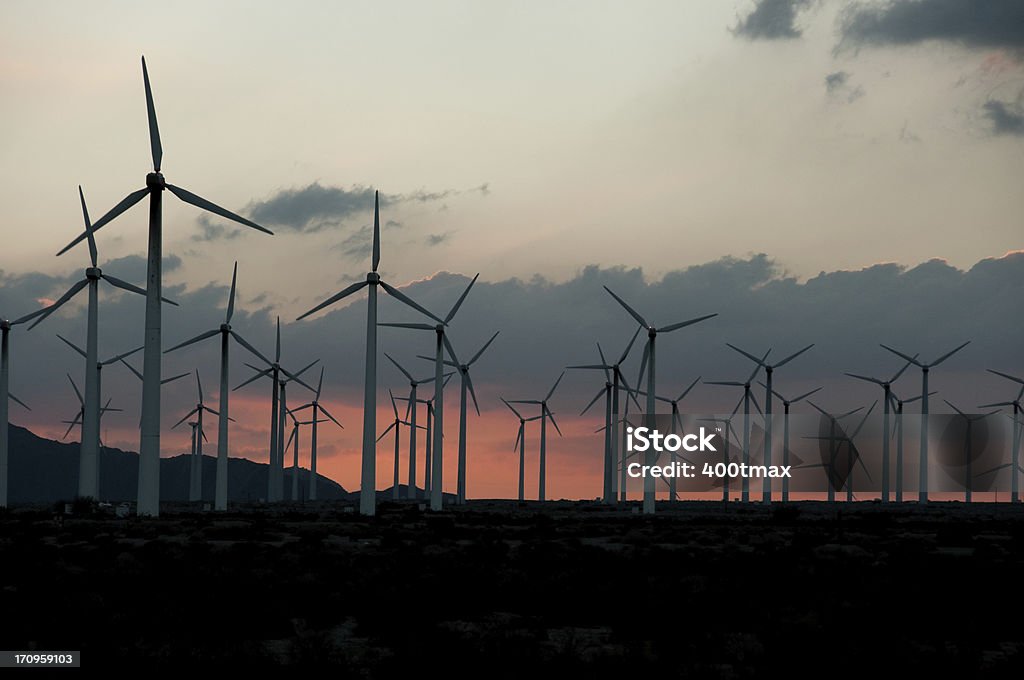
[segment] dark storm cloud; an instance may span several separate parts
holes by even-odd
[[[460,356],[471,355],[498,329],[502,333],[475,367],[474,381],[482,409],[501,407],[497,397],[534,398],[569,364],[597,360],[596,342],[600,340],[608,356],[621,353],[637,325],[601,287],[607,285],[658,326],[717,311],[717,318],[658,337],[658,390],[676,394],[699,374],[706,379],[735,379],[749,374],[749,362],[727,348],[725,342],[779,358],[813,341],[815,348],[775,374],[781,392],[825,383],[821,402],[836,410],[878,396],[842,376],[843,371],[882,375],[894,372],[901,362],[878,347],[879,341],[931,359],[970,338],[973,344],[934,372],[931,383],[951,402],[973,404],[1005,398],[1004,385],[983,371],[989,367],[1020,374],[1019,348],[1024,344],[1024,327],[1006,314],[1006,301],[1024,298],[1024,252],[981,261],[965,272],[936,259],[912,268],[883,264],[852,271],[824,272],[801,283],[766,256],[726,258],[669,273],[659,282],[646,282],[641,269],[587,267],[570,280],[556,284],[541,277],[477,283],[450,326],[449,337]],[[78,408],[64,372],[81,378],[82,363],[54,334],[84,343],[85,309],[81,303],[51,317],[31,332],[21,325],[11,332],[12,390],[35,408],[32,412],[12,412],[18,424],[50,424]],[[349,303],[300,322],[282,318],[283,364],[297,368],[319,357],[326,367],[325,398],[357,404],[361,394],[366,318],[365,293],[357,293]],[[219,283],[192,290],[170,285],[166,292],[182,306],[164,308],[164,347],[217,327],[223,320],[230,276]],[[144,300],[139,296],[106,290],[100,296],[100,355],[106,357],[142,343]],[[255,308],[250,295],[259,293],[256,274],[241,262],[238,282],[250,303],[236,308],[232,326],[266,355],[273,351],[275,309]],[[0,313],[13,318],[37,308],[35,300],[67,289],[67,277],[1,274]],[[443,317],[468,284],[467,275],[442,273],[402,288],[412,299]],[[380,328],[379,345],[415,373],[429,373],[430,366],[415,355],[432,352],[434,335],[405,329]],[[219,354],[216,339],[165,356],[166,375],[199,368],[213,394]],[[139,381],[117,365],[104,371],[103,391],[127,411],[115,416],[122,425],[138,418]],[[555,410],[570,418],[604,381],[598,373],[569,371],[553,401]],[[172,425],[179,410],[195,402],[194,385],[180,381],[164,388],[165,425]],[[694,404],[731,408],[737,396],[732,390],[701,385],[693,392]],[[418,315],[382,291],[378,317],[380,321],[423,321]],[[249,374],[241,362],[253,360],[243,349],[232,349],[232,386]],[[408,385],[390,365],[379,364],[380,386],[404,389]],[[635,381],[643,337],[625,365],[628,378]],[[311,306],[348,284],[341,281],[305,300]],[[912,393],[920,376],[909,372],[897,388]],[[141,282],[126,257],[121,275]]]
[[[1011,135],[1024,136],[1024,107],[1018,104],[1008,103],[996,100],[990,100],[983,105],[984,115],[992,123],[992,132],[997,135]]]
[[[793,39],[799,38],[803,33],[795,26],[797,15],[810,5],[810,0],[758,0],[753,10],[745,18],[741,18],[732,30],[735,35],[751,40],[770,40]]]
[[[851,44],[907,45],[933,40],[959,43],[969,47],[992,48],[1024,48],[1024,3],[1013,0],[905,0],[897,2],[854,3],[845,10],[840,20],[840,31],[843,42]]]

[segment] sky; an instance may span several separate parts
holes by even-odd
[[[1024,9],[1014,3],[925,0],[888,3],[790,0],[679,3],[290,3],[179,3],[172,10],[128,3],[7,2],[0,7],[0,199],[3,217],[1,314],[13,318],[58,297],[81,274],[87,258],[82,245],[57,259],[54,254],[82,229],[76,186],[82,185],[94,219],[140,186],[150,165],[139,56],[147,58],[161,130],[167,179],[275,230],[269,238],[166,197],[165,214],[166,286],[183,306],[165,313],[166,346],[220,323],[234,260],[240,268],[237,326],[265,353],[271,351],[274,318],[281,315],[289,366],[323,359],[327,397],[347,430],[321,436],[321,470],[351,489],[357,486],[363,299],[300,323],[294,318],[366,272],[373,190],[382,191],[383,276],[433,310],[449,308],[473,274],[481,276],[452,330],[456,351],[470,353],[498,329],[502,334],[475,369],[483,416],[470,424],[475,447],[469,495],[513,494],[515,422],[497,399],[545,391],[566,364],[594,360],[594,340],[619,351],[634,330],[629,318],[600,287],[607,284],[661,323],[717,311],[715,320],[666,338],[658,380],[678,391],[698,374],[735,375],[745,364],[723,342],[788,352],[814,341],[817,347],[792,368],[793,390],[824,383],[838,409],[865,400],[871,393],[840,378],[843,370],[891,372],[893,359],[878,341],[936,355],[971,338],[972,345],[948,364],[949,395],[979,403],[1008,390],[985,367],[1021,374],[1021,192],[1024,152]],[[84,340],[83,308],[71,305],[30,333],[15,330],[12,390],[35,408],[12,419],[53,437],[76,407],[64,373],[81,377],[82,365],[52,334]],[[591,433],[601,416],[575,417],[601,383],[596,376],[569,375],[555,407],[565,437],[552,447],[549,494],[588,498],[600,493],[599,468],[585,464],[602,442]],[[98,232],[101,267],[128,281],[143,282],[146,208],[139,206]],[[128,349],[141,339],[142,302],[108,290],[101,298],[101,356]],[[236,454],[266,460],[267,387],[235,392],[233,438]],[[165,389],[164,455],[186,448],[189,433],[168,428],[195,402],[195,388],[181,382]],[[165,373],[201,368],[209,402],[216,391],[216,347],[201,345],[166,360]],[[382,348],[414,365],[431,340],[392,329],[381,333]],[[109,444],[135,449],[134,413],[105,421]],[[125,403],[138,401],[134,377],[104,380]],[[381,424],[387,387],[406,387],[380,357]],[[732,408],[718,391],[701,387],[702,408]],[[390,484],[389,442],[382,443],[379,479]],[[414,319],[386,299],[380,317]],[[238,350],[232,374],[247,378]],[[459,405],[450,391],[449,423]]]

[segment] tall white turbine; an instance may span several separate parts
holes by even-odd
[[[414,427],[410,422],[401,418],[398,411],[395,397],[389,388],[389,395],[394,414],[394,420],[381,434],[376,440],[378,444],[393,428],[395,432],[392,496],[392,500],[400,500],[400,427],[404,425],[410,428],[410,436],[413,437],[415,432]]]
[[[446,360],[444,364],[457,368],[461,377],[460,410],[459,430],[460,434],[458,457],[457,482],[457,494],[456,503],[466,504],[467,446],[467,391],[472,398],[477,415],[480,415],[478,404],[469,370],[472,365],[477,361],[498,335],[500,331],[495,333],[467,363],[463,364],[458,361],[453,351],[451,355],[451,360]],[[430,361],[430,357],[420,357]]]
[[[1011,503],[1019,502],[1019,475],[1021,468],[1019,457],[1023,426],[1021,422],[1022,405],[1021,401],[1024,396],[1024,379],[991,369],[986,369],[992,373],[1022,385],[1015,399],[1007,402],[1001,402],[979,406],[981,408],[1012,406],[1013,434],[1011,453],[1011,462],[1007,465],[1003,465],[996,468],[1009,467],[1011,471]]]
[[[453,359],[455,355],[445,331],[446,326],[452,321],[480,274],[477,274],[457,300],[444,320],[433,326],[421,323],[378,323],[379,326],[431,331],[436,334],[435,358],[435,372],[434,419],[432,457],[432,485],[430,499],[431,510],[440,511],[443,507],[443,425],[444,407],[443,392],[445,383],[442,379],[445,349]]]
[[[203,427],[203,416],[205,411],[219,418],[222,414],[205,405],[204,401],[200,375],[197,368],[195,374],[197,387],[198,399],[196,406],[172,427],[174,429],[193,415],[196,415],[199,431],[202,436],[197,438],[195,451],[190,461],[190,481],[189,502],[202,501],[202,462],[203,458],[202,445],[205,435],[205,431]]]
[[[413,403],[410,398],[400,397],[396,398],[397,401],[408,401],[410,404],[423,404],[427,408],[425,434],[425,459],[424,490],[425,498],[430,498],[432,486],[431,480],[432,468],[432,454],[434,407],[435,396],[428,399],[418,399]],[[445,388],[454,372],[445,373],[444,382]],[[411,408],[416,409],[415,405]],[[434,377],[429,380],[433,381]]]
[[[699,376],[674,399],[656,395],[655,400],[670,404],[671,411],[670,422],[671,433],[676,434],[678,429],[678,433],[682,435],[683,429],[683,425],[678,405],[681,400],[686,397],[701,379],[701,376]],[[669,500],[673,502],[677,500],[677,478],[674,474],[667,482],[669,493]],[[683,457],[674,452],[670,454],[673,464],[677,459]],[[632,390],[640,395],[646,396],[646,392],[639,390]],[[688,463],[690,461],[684,458]]]
[[[308,495],[310,501],[317,501],[317,458],[318,422],[328,422],[319,418],[321,413],[343,430],[344,427],[320,402],[324,373],[324,369],[322,366],[315,395],[312,401],[293,410],[294,413],[308,408],[312,408],[312,417],[308,424],[312,424],[311,437],[310,476]]]
[[[417,465],[417,437],[415,433],[415,429],[422,429],[417,426],[417,403],[423,403],[417,397],[418,385],[427,384],[434,381],[435,375],[422,379],[417,379],[386,352],[385,355],[410,382],[410,394],[408,399],[406,420],[410,420],[412,431],[410,437],[409,448],[407,498],[414,499],[417,493],[416,481]],[[425,480],[429,480],[429,466],[426,470]],[[429,430],[427,446],[429,447]]]
[[[513,449],[518,448],[519,456],[518,481],[518,498],[519,502],[525,502],[525,423],[544,418],[544,414],[526,418],[507,401],[502,398],[503,403],[514,413],[519,420],[519,426],[516,440]]]
[[[146,290],[103,272],[98,266],[98,252],[82,188],[78,186],[91,264],[85,271],[84,278],[75,283],[61,298],[47,307],[29,329],[34,327],[76,296],[79,292],[88,287],[85,389],[84,395],[85,413],[82,428],[82,437],[80,457],[78,497],[98,498],[99,412],[100,398],[98,348],[98,294],[99,282],[103,280],[116,287],[146,297]],[[173,301],[161,297],[164,302],[176,305]]]
[[[895,466],[896,470],[895,481],[895,503],[903,503],[903,448],[904,444],[903,429],[903,413],[905,404],[912,403],[921,399],[923,395],[918,395],[909,399],[903,400],[899,399],[895,392],[892,392],[890,387],[892,405],[893,405],[896,423],[894,429],[893,437],[897,444],[896,459]],[[934,391],[928,394],[930,397],[938,393]]]
[[[873,377],[850,373],[844,375],[860,380],[876,384],[882,387],[884,395],[882,446],[882,472],[881,476],[882,492],[882,503],[888,503],[890,499],[889,481],[890,467],[890,410],[892,397],[891,386],[904,372],[912,364],[908,360],[889,380],[881,380]]]
[[[647,368],[647,395],[646,414],[648,425],[652,430],[656,428],[654,418],[656,411],[656,385],[655,381],[656,373],[656,338],[658,334],[671,332],[717,316],[717,314],[706,315],[661,327],[656,327],[646,321],[647,320],[605,285],[605,290],[639,323],[641,327],[647,330],[648,338],[641,363],[640,374],[642,376],[645,364]],[[652,515],[655,511],[655,481],[653,476],[645,475],[644,480],[643,513]],[[653,467],[656,456],[653,447],[649,447],[645,457],[645,464]]]
[[[770,348],[755,366],[754,370],[745,381],[705,381],[705,384],[736,387],[742,387],[744,391],[743,400],[743,410],[744,414],[742,445],[742,462],[745,466],[750,464],[750,407],[751,401],[759,413],[764,414],[751,390],[751,384],[762,366],[764,361],[770,353]],[[749,502],[749,477],[743,476],[741,480],[741,499],[744,503]]]
[[[229,396],[230,392],[229,381],[229,338],[233,338],[236,342],[269,365],[273,363],[258,351],[231,327],[236,294],[237,262],[234,263],[230,292],[226,310],[225,321],[219,328],[208,331],[166,350],[164,355],[209,338],[219,335],[221,339],[221,351],[219,401],[218,438],[214,510],[226,512],[228,495],[229,421]]]
[[[546,501],[546,422],[550,419],[559,436],[563,436],[553,414],[548,407],[548,403],[565,373],[563,370],[543,400],[507,400],[507,404],[516,403],[536,405],[540,406],[541,433],[540,444],[539,471],[538,501]]]
[[[282,375],[301,384],[311,391],[316,392],[311,387],[296,377],[316,363],[316,360],[297,373],[292,373],[281,365],[281,344],[280,317],[277,321],[274,362],[270,362],[260,355],[258,355],[270,365],[264,370],[247,363],[244,364],[257,373],[231,390],[235,391],[262,377],[270,377],[272,384],[268,482],[267,502],[275,502],[283,500],[284,418],[283,406],[280,402]]]
[[[9,420],[8,399],[12,399],[27,409],[26,404],[9,393],[9,332],[16,325],[22,324],[43,313],[45,309],[40,309],[13,321],[6,318],[0,317],[0,508],[7,507],[8,501],[9,451],[9,441],[8,434]]]
[[[812,390],[792,399],[787,399],[772,387],[771,392],[783,402],[784,408],[783,465],[787,467],[790,465],[790,448],[789,444],[790,436],[789,418],[791,405],[797,403],[821,390],[822,386]],[[789,501],[789,478],[785,476],[782,480],[782,502],[785,503]],[[764,382],[759,384],[766,386]]]
[[[161,341],[162,243],[162,193],[166,189],[185,202],[222,217],[268,234],[273,233],[259,225],[182,188],[167,183],[161,173],[162,149],[153,99],[146,63],[143,56],[142,65],[146,97],[153,171],[147,175],[145,187],[130,194],[93,224],[91,231],[95,232],[146,197],[150,197],[145,327],[144,376],[142,403],[143,422],[139,452],[138,515],[159,516],[160,428]],[[57,254],[60,255],[88,237],[91,230],[87,230]]]
[[[610,412],[606,401],[606,441],[605,462],[604,503],[614,503],[617,497],[618,483],[617,471],[619,438],[618,433],[620,397],[620,390],[625,387],[628,395],[629,386],[621,369],[622,364],[629,354],[642,328],[638,327],[623,353],[614,364],[608,364],[599,342],[598,347],[601,364],[596,364],[568,366],[569,369],[604,370],[606,379],[605,393],[611,397]],[[622,500],[625,501],[626,475],[626,467],[622,465]],[[582,411],[585,413],[592,403]],[[630,398],[636,399],[630,393]]]
[[[377,352],[377,286],[382,287],[387,293],[408,306],[443,324],[441,320],[399,291],[382,280],[378,272],[380,255],[379,192],[375,192],[372,256],[372,270],[367,275],[365,281],[353,284],[300,316],[300,320],[345,298],[363,288],[368,286],[365,369],[360,498],[360,514],[371,516],[375,514],[376,502],[376,374]]]
[[[755,356],[727,342],[727,346],[763,367],[766,373],[765,387],[766,391],[765,396],[766,403],[764,413],[765,426],[764,449],[764,457],[763,464],[767,466],[772,466],[772,431],[773,421],[772,417],[773,395],[772,384],[774,370],[789,362],[813,347],[813,343],[773,364],[769,364]],[[772,499],[772,479],[766,475],[762,481],[762,503],[770,503]]]
[[[728,417],[722,418],[705,418],[700,420],[704,422],[720,423],[725,426],[725,431],[722,439],[724,443],[722,454],[722,462],[727,467],[734,460],[730,458],[730,452],[732,437],[735,437],[735,429],[732,424],[732,422],[740,408],[747,400],[746,396],[740,398]],[[720,478],[722,487],[722,499],[723,503],[728,504],[730,497],[730,476],[727,475]]]
[[[919,355],[909,356],[883,344],[879,345],[922,369],[922,383],[921,398],[922,404],[919,473],[919,503],[928,503],[928,416],[929,411],[928,396],[928,385],[930,369],[942,363],[954,354],[968,345],[971,341],[967,341],[933,361],[929,363],[920,362],[915,358]]]

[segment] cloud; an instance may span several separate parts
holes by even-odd
[[[803,34],[795,25],[798,13],[810,5],[810,0],[758,0],[753,10],[744,18],[739,20],[736,26],[732,30],[733,34],[751,40],[771,40],[794,39],[798,38]]]
[[[454,232],[451,231],[435,234],[428,234],[425,241],[426,245],[431,247],[440,245],[449,241]]]
[[[844,71],[838,71],[825,76],[825,81],[826,89],[829,95],[844,98],[849,104],[866,94],[861,86],[854,86],[850,81],[851,74]]]
[[[1024,108],[1020,104],[1010,103],[994,100],[989,100],[983,106],[985,116],[992,124],[992,132],[997,135],[1011,135],[1024,136]]]
[[[827,91],[831,93],[845,85],[850,75],[844,71],[839,71],[826,75],[825,80]]]
[[[197,218],[197,222],[200,228],[200,232],[191,236],[191,241],[202,242],[206,242],[218,240],[232,240],[238,238],[242,233],[241,229],[229,227],[222,223],[215,223],[204,213]]]
[[[362,259],[371,254],[373,233],[370,225],[363,225],[357,230],[349,235],[333,248],[339,250],[345,255],[354,260]]]
[[[910,45],[932,40],[958,43],[973,48],[1024,48],[1024,3],[1008,0],[911,0],[899,2],[872,3],[856,2],[845,9],[840,20],[840,32],[843,44]]]

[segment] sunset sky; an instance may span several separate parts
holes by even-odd
[[[471,355],[497,329],[503,333],[473,371],[484,417],[472,419],[470,497],[512,496],[516,486],[515,421],[497,398],[540,398],[566,364],[596,361],[595,340],[610,354],[621,353],[635,326],[601,287],[606,284],[660,324],[717,311],[719,318],[664,338],[658,387],[674,397],[694,378],[735,379],[750,369],[725,341],[781,357],[813,341],[817,347],[778,379],[792,392],[825,384],[822,400],[845,410],[879,396],[841,376],[843,371],[889,374],[899,367],[876,343],[886,342],[929,359],[969,339],[973,345],[933,375],[941,396],[970,406],[1013,397],[1009,383],[981,375],[986,367],[1022,374],[1019,310],[1024,278],[1021,232],[1024,165],[1024,7],[1016,3],[927,0],[878,4],[840,0],[692,1],[688,2],[364,2],[185,2],[163,7],[133,3],[4,2],[0,7],[0,182],[0,315],[15,318],[62,294],[88,264],[85,246],[53,256],[83,228],[76,187],[82,184],[94,220],[144,181],[151,168],[139,56],[146,55],[161,129],[166,179],[262,223],[277,235],[251,234],[167,196],[164,216],[165,288],[183,307],[165,312],[165,347],[221,323],[233,261],[239,261],[238,329],[265,353],[271,352],[274,318],[282,318],[285,365],[298,368],[319,357],[326,367],[325,401],[347,429],[321,429],[320,470],[350,490],[357,488],[365,298],[299,323],[294,318],[366,273],[373,189],[382,191],[383,276],[441,316],[476,272],[481,278],[451,328],[459,355]],[[81,382],[83,366],[53,333],[84,343],[84,306],[72,305],[33,331],[13,331],[11,390],[34,407],[30,414],[12,406],[11,421],[58,439],[77,406],[64,373]],[[601,411],[576,416],[603,381],[597,374],[566,376],[552,404],[565,438],[549,440],[549,497],[594,497],[600,493]],[[144,282],[146,208],[138,206],[98,233],[101,267],[136,284]],[[258,383],[233,394],[232,453],[265,462],[270,384]],[[107,290],[100,296],[101,358],[141,344],[143,302]],[[115,368],[103,387],[127,412],[104,421],[105,444],[137,450],[138,380]],[[188,449],[188,429],[167,429],[195,404],[195,384],[180,381],[164,390],[164,456]],[[200,368],[210,404],[216,405],[217,342],[209,341],[167,359],[164,374]],[[432,337],[382,328],[381,347],[426,376]],[[446,481],[454,491],[458,395],[455,378],[447,402]],[[405,395],[408,384],[380,355],[380,432],[388,425],[387,389]],[[703,410],[732,407],[738,394],[703,386],[693,394]],[[391,439],[379,445],[378,486],[390,486]],[[380,320],[419,320],[382,295]],[[238,347],[233,353],[233,386],[250,375]],[[917,390],[919,375],[908,373],[903,392]],[[634,352],[627,372],[635,378],[640,352]],[[534,458],[527,488],[537,492]],[[538,450],[534,427],[527,455]]]

